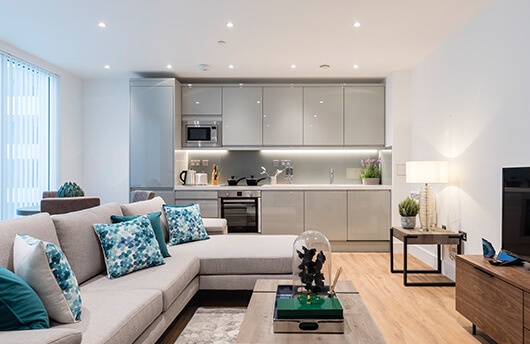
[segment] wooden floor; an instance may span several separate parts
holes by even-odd
[[[446,343],[457,344],[476,343],[496,343],[477,328],[477,337],[471,334],[472,324],[455,310],[455,287],[404,287],[402,274],[392,274],[389,270],[389,253],[334,253],[332,257],[333,269],[343,266],[344,270],[341,279],[351,280],[357,288],[384,337],[387,343],[425,344]],[[159,341],[162,344],[172,344],[190,319],[197,307],[202,305],[218,307],[234,306],[239,307],[243,306],[248,296],[234,294],[234,302],[221,305],[213,304],[209,296],[197,297],[191,302]],[[410,256],[409,265],[411,269],[427,268],[422,262]],[[401,268],[402,255],[396,253],[395,268]],[[432,279],[434,275],[410,276],[419,279],[425,278]]]

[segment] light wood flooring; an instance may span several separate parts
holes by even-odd
[[[341,279],[351,280],[358,290],[387,343],[425,344],[444,343],[458,344],[475,343],[496,343],[477,328],[477,337],[471,334],[472,324],[455,310],[455,287],[404,287],[402,274],[391,274],[389,267],[389,253],[333,253],[332,259],[333,269],[343,266],[344,270]],[[232,304],[226,302],[222,305],[212,304],[210,295],[200,295],[191,302],[159,341],[160,344],[172,344],[188,322],[198,306],[214,306],[222,307],[233,306],[240,307],[244,305],[249,295],[235,295]],[[410,255],[409,265],[410,269],[420,269],[428,267]],[[395,254],[395,268],[401,268],[402,254]],[[411,276],[411,281],[418,280],[424,278],[431,280],[435,276],[431,275]]]

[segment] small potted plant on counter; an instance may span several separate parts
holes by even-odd
[[[415,228],[416,222],[416,216],[419,211],[419,204],[409,197],[398,204],[399,212],[401,216],[401,224],[403,228],[407,229],[411,229]]]
[[[376,185],[380,184],[381,174],[381,159],[373,159],[369,158],[365,160],[361,160],[362,167],[361,176],[364,185]]]

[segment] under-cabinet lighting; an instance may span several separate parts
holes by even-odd
[[[226,153],[229,151],[227,150],[220,150],[222,149],[216,150],[215,150],[197,149],[185,149],[186,152],[191,153],[206,153],[210,154],[215,153]]]
[[[361,153],[368,154],[374,154],[379,151],[376,149],[331,149],[333,150],[327,149],[298,149],[300,150],[292,149],[284,149],[286,150],[278,149],[271,150],[265,149],[267,150],[260,150],[260,152],[267,154],[289,153],[292,154],[337,154],[335,153],[342,154],[357,154]]]

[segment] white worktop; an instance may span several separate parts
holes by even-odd
[[[274,191],[283,190],[299,190],[303,191],[320,190],[334,191],[347,190],[391,190],[391,185],[373,185],[351,184],[281,184],[271,185],[249,186],[242,184],[235,186],[229,186],[225,185],[215,186],[210,185],[204,186],[189,186],[181,185],[175,187],[175,191],[215,191],[246,190]]]

